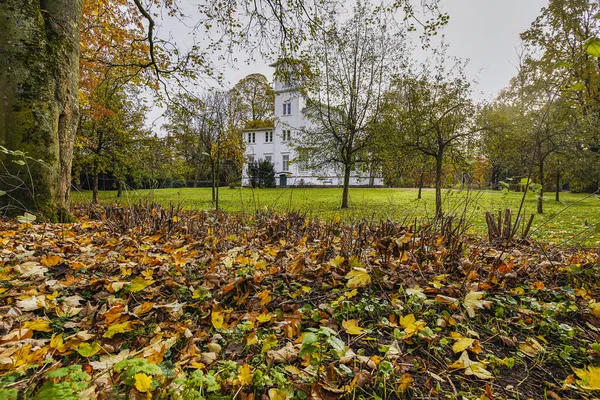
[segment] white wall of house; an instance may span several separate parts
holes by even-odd
[[[246,145],[245,155],[248,161],[263,159],[268,159],[274,164],[276,183],[279,187],[282,181],[281,176],[285,175],[286,185],[291,186],[315,185],[320,186],[343,186],[343,176],[341,172],[334,169],[316,172],[308,169],[295,160],[296,156],[295,147],[302,143],[302,130],[309,127],[311,122],[306,119],[303,113],[306,103],[298,88],[275,79],[274,83],[275,99],[275,121],[274,128],[251,129],[243,131]],[[356,172],[350,178],[350,185],[357,186],[364,186],[368,185],[383,186],[382,177],[371,177],[368,173]],[[249,182],[246,168],[244,168],[242,184],[248,186]]]

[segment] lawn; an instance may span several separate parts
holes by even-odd
[[[253,213],[261,210],[296,211],[311,217],[321,217],[327,219],[339,216],[346,220],[353,220],[366,218],[376,220],[389,218],[398,221],[409,221],[432,217],[435,207],[433,190],[425,189],[421,200],[417,199],[417,189],[375,188],[350,188],[350,209],[343,211],[340,207],[342,189],[338,188],[294,188],[280,189],[220,188],[220,209],[229,212]],[[535,216],[532,230],[534,238],[549,242],[568,245],[582,244],[595,247],[600,247],[600,196],[568,193],[561,193],[561,202],[554,201],[554,193],[548,193],[544,201],[544,214]],[[484,215],[486,210],[493,212],[509,208],[517,212],[523,195],[513,192],[505,195],[496,191],[476,191],[444,190],[444,211],[456,214],[465,212],[471,225],[470,233],[485,234],[486,230]],[[198,210],[212,209],[210,188],[180,188],[175,189],[140,190],[125,192],[122,198],[118,199],[115,191],[100,191],[100,203],[118,202],[122,204],[132,204],[142,200],[150,200],[163,204],[178,203],[187,209]],[[527,217],[536,211],[536,194],[528,193],[525,200],[524,211]],[[91,192],[74,193],[73,198],[77,204],[91,201]]]

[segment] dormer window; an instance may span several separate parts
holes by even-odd
[[[283,103],[283,115],[291,115],[291,102],[288,101],[288,102]]]

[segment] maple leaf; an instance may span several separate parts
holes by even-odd
[[[357,321],[353,319],[352,320],[342,321],[342,326],[347,333],[351,335],[360,335],[366,332],[365,331],[365,330],[357,325]]]
[[[417,320],[413,313],[405,316],[401,317],[399,323],[404,329],[406,336],[404,337],[405,339],[409,338],[418,332],[424,329],[426,325],[425,321]]]
[[[222,314],[222,312],[213,310],[211,316],[211,320],[212,324],[215,329],[224,329],[225,327],[224,321],[224,317]]]
[[[25,263],[15,266],[15,270],[21,274],[21,278],[25,278],[39,276],[43,276],[46,271],[47,273],[48,269],[39,264],[35,262],[25,262]]]
[[[458,360],[448,366],[453,369],[464,369],[465,375],[472,375],[476,376],[481,379],[490,379],[494,376],[485,368],[486,366],[485,364],[477,361],[471,361],[466,350],[461,355]]]
[[[451,337],[456,340],[452,348],[452,349],[455,354],[463,352],[465,350],[469,349],[474,344],[475,340],[475,339],[465,337],[460,334],[461,333],[455,332],[451,332]]]
[[[344,278],[348,279],[347,286],[351,288],[355,288],[367,286],[371,283],[371,278],[368,272],[363,268],[353,268]]]
[[[138,391],[142,393],[144,393],[148,392],[152,390],[152,378],[148,375],[144,373],[138,373],[134,375],[135,382],[135,386]]]
[[[593,316],[600,318],[600,302],[598,302],[594,300],[592,300],[589,305],[590,310]]]
[[[271,313],[264,313],[264,312],[257,316],[257,321],[263,323],[270,322],[273,316]]]
[[[46,305],[46,300],[45,296],[41,295],[39,296],[33,296],[29,298],[22,300],[18,300],[16,303],[17,307],[25,311],[31,311],[36,310],[40,308],[44,308]]]
[[[485,294],[485,292],[469,292],[465,297],[463,304],[470,318],[475,318],[475,309],[480,309],[484,307],[488,308],[493,304],[489,301],[481,300]]]
[[[246,362],[245,364],[243,364],[239,371],[238,378],[240,385],[248,385],[252,383],[252,373],[250,367]]]
[[[81,343],[76,349],[77,352],[82,356],[88,358],[94,355],[100,351],[101,347],[99,342],[95,342],[91,344],[87,343]]]
[[[600,368],[590,365],[585,369],[574,369],[575,374],[581,379],[576,382],[581,388],[585,390],[596,391],[600,391]]]
[[[344,263],[345,259],[345,258],[339,255],[332,259],[331,259],[329,263],[333,266],[335,267],[339,267]]]
[[[270,295],[268,290],[266,289],[259,293],[258,292],[258,297],[260,300],[260,304],[261,306],[265,306],[269,303],[271,302],[272,298]]]
[[[103,337],[108,338],[112,338],[115,334],[128,332],[131,331],[131,321],[127,321],[125,322],[116,324],[109,326],[107,332],[104,333]]]
[[[128,287],[128,291],[132,293],[138,292],[143,290],[154,283],[154,280],[150,279],[145,279],[141,276],[139,276],[133,279]]]
[[[53,255],[49,256],[46,256],[41,258],[40,262],[43,266],[50,267],[56,266],[61,261],[61,257],[57,255]]]

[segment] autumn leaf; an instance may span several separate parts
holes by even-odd
[[[88,358],[94,355],[100,351],[101,347],[99,342],[95,342],[91,344],[87,343],[81,343],[76,349],[77,352],[82,356]]]
[[[342,326],[347,333],[351,335],[360,335],[366,332],[365,331],[365,330],[357,325],[357,321],[353,319],[352,320],[342,321]]]
[[[484,307],[488,308],[493,304],[489,301],[481,300],[485,294],[485,292],[469,292],[465,297],[463,304],[470,318],[475,318],[475,309],[480,309]]]
[[[258,298],[260,299],[260,304],[261,306],[265,306],[269,303],[271,302],[272,298],[270,295],[268,290],[266,289],[264,290],[258,294]]]
[[[409,338],[418,332],[424,329],[427,324],[423,321],[417,321],[413,313],[405,316],[401,317],[399,323],[404,329],[406,335],[405,339]]]
[[[67,349],[64,343],[64,340],[62,334],[57,334],[59,335],[53,335],[50,341],[50,348],[54,349],[62,353],[66,351]]]
[[[287,392],[276,388],[272,388],[268,390],[269,399],[272,400],[284,400],[288,399]]]
[[[257,321],[263,323],[270,322],[273,316],[271,313],[264,313],[264,312],[257,316]]]
[[[44,266],[49,267],[53,267],[57,265],[61,261],[61,257],[57,255],[52,255],[50,256],[46,256],[41,258],[40,263]]]
[[[142,393],[146,393],[147,392],[152,391],[152,378],[148,375],[144,373],[138,373],[134,375],[135,382],[135,386],[138,391]]]
[[[470,360],[467,351],[463,351],[459,359],[450,365],[448,366],[453,369],[464,369],[465,375],[473,375],[481,379],[490,379],[494,377],[490,372],[486,370],[486,365],[480,362]]]
[[[139,276],[133,279],[128,287],[128,291],[132,293],[139,292],[143,290],[154,283],[154,280],[150,279],[146,279],[141,276]]]
[[[401,378],[399,384],[399,389],[401,393],[406,393],[406,392],[411,384],[412,384],[414,380],[410,374],[408,373],[404,373]]]
[[[29,329],[33,331],[48,332],[52,332],[52,330],[50,326],[50,321],[46,320],[38,319],[35,320],[27,321],[23,324],[23,328],[25,328]]]
[[[225,328],[224,319],[222,312],[213,310],[211,316],[211,320],[212,324],[215,329],[223,329]]]
[[[357,288],[366,286],[371,283],[371,278],[368,272],[363,268],[353,268],[344,278],[348,279],[347,286],[351,288]]]
[[[593,315],[596,317],[600,318],[600,302],[598,302],[594,300],[592,300],[589,305],[590,310],[592,315]]]
[[[335,267],[339,267],[344,263],[345,259],[344,257],[338,255],[334,258],[330,260],[330,264]]]
[[[248,385],[252,383],[252,373],[250,367],[246,362],[245,364],[243,364],[239,371],[238,378],[240,385]]]
[[[596,391],[600,391],[600,367],[590,365],[585,369],[574,369],[574,371],[579,378],[581,379],[577,381],[578,386],[585,390]]]
[[[131,321],[127,321],[125,322],[116,324],[109,326],[107,332],[104,333],[103,337],[108,338],[112,338],[115,334],[128,332],[131,331]]]

